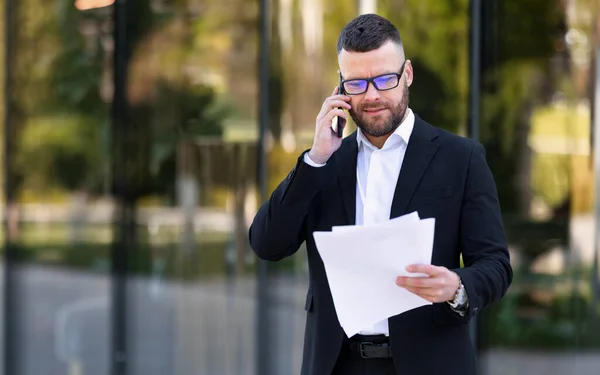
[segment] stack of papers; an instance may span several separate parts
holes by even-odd
[[[435,218],[420,219],[417,212],[372,225],[333,227],[331,232],[313,232],[316,245],[324,264],[338,318],[343,329],[349,338],[374,324],[388,318],[431,303],[397,285],[396,280],[397,276],[428,277],[427,275],[407,272],[406,267],[412,264],[431,264],[435,224]]]

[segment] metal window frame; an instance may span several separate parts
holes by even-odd
[[[7,203],[14,200],[12,165],[12,152],[13,146],[10,136],[13,132],[12,115],[13,104],[12,95],[12,63],[13,37],[15,14],[15,8],[12,0],[5,0],[4,29],[5,56],[4,63],[5,80],[4,85],[4,161],[3,166],[4,188],[4,212],[3,219],[4,241],[4,288],[3,292],[4,312],[3,326],[4,332],[3,370],[4,374],[17,374],[18,339],[16,322],[18,317],[17,304],[18,295],[15,290],[14,264],[16,260],[15,248],[9,230],[10,214]]]

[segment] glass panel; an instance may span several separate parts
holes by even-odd
[[[338,83],[336,43],[342,28],[362,10],[369,12],[375,11],[388,18],[398,26],[404,41],[407,57],[411,59],[415,68],[415,83],[411,90],[411,108],[426,120],[454,131],[462,131],[466,122],[467,95],[468,1],[454,2],[451,6],[437,0],[419,1],[342,2],[303,1],[295,8],[292,1],[281,0],[274,3],[275,21],[271,59],[271,65],[273,70],[270,133],[269,163],[268,168],[269,194],[287,175],[296,162],[300,153],[312,145],[316,118],[324,100]],[[295,373],[299,372],[302,356],[305,318],[304,306],[308,284],[307,266],[305,249],[301,248],[294,256],[271,265],[269,285],[272,312],[269,316],[273,330],[271,339],[273,344],[269,352],[272,363],[272,374]],[[356,127],[350,120],[345,135],[354,131]],[[416,22],[416,19],[435,19],[434,27],[431,23]]]
[[[468,72],[469,14],[469,0],[463,0],[450,2],[431,0],[409,0],[405,1],[383,0],[378,5],[377,12],[387,18],[399,28],[405,52],[406,58],[411,60],[414,72],[414,81],[410,89],[410,107],[420,117],[433,125],[456,133],[465,134],[467,121]]]
[[[15,321],[8,322],[15,331],[14,342],[6,343],[15,347],[15,374],[109,374],[110,288],[111,199],[106,190],[108,150],[106,134],[109,119],[111,58],[111,20],[109,8],[81,11],[66,0],[13,2],[14,12],[13,48],[11,56],[12,84],[10,91],[12,96],[10,137],[12,146],[10,170],[14,200],[7,203],[10,214],[10,235],[17,250],[18,262],[15,266],[14,300],[10,301],[16,312]]]
[[[129,129],[131,133],[131,162],[135,167],[134,190],[137,212],[136,246],[131,249],[132,268],[128,288],[128,320],[129,370],[131,374],[252,374],[255,364],[255,258],[248,247],[247,230],[256,199],[256,162],[258,90],[257,77],[257,2],[155,1],[136,0],[129,2],[129,13],[132,17],[128,36],[131,50],[128,72]]]
[[[6,242],[4,220],[2,220],[2,224],[0,230],[0,289],[0,323],[0,358],[2,358],[0,368],[0,375],[5,375],[5,344],[7,331],[5,328],[5,313],[8,307],[6,299],[10,293],[6,293],[6,281],[7,277],[6,268]],[[0,64],[0,121],[2,121],[2,125],[0,125],[1,136],[0,137],[2,145],[0,145],[0,165],[4,165],[6,158],[6,150],[4,146],[6,133],[5,128],[6,104],[5,88],[6,86],[6,72],[4,64]],[[4,62],[6,58],[7,48],[5,41],[6,40],[5,27],[5,3],[3,0],[0,4],[0,38],[3,42],[0,48],[0,61]],[[3,217],[5,217],[5,187],[4,168],[0,168],[0,201]]]
[[[273,3],[273,20],[271,52],[270,56],[271,72],[269,127],[268,137],[269,141],[267,174],[268,180],[267,197],[288,174],[295,164],[299,155],[312,145],[316,118],[325,98],[329,96],[338,83],[338,67],[336,46],[338,37],[345,24],[358,14],[357,2],[310,0],[295,2],[288,0],[278,0]],[[308,265],[304,244],[294,256],[269,265],[269,278],[268,282],[269,304],[269,374],[286,374],[299,373],[301,368],[306,317],[305,304],[308,285]],[[352,131],[353,125],[349,124],[346,134]]]
[[[303,1],[295,9],[291,1],[281,0],[274,3],[275,21],[271,59],[273,72],[269,138],[272,142],[269,149],[268,188],[269,193],[285,178],[295,163],[299,154],[312,145],[315,125],[314,120],[325,98],[330,95],[338,80],[336,42],[344,25],[358,14],[359,8],[365,11],[376,11],[392,20],[401,30],[407,54],[415,66],[416,84],[411,90],[411,108],[429,121],[459,132],[466,121],[467,70],[467,3],[462,1],[459,7],[440,5],[438,1],[425,1],[420,4],[416,1],[342,2]],[[305,249],[301,248],[296,255],[272,265],[269,283],[272,311],[271,316],[273,351],[269,353],[272,360],[271,373],[296,373],[300,367],[306,315],[303,309],[308,281]],[[429,24],[413,22],[415,18],[428,19],[434,16],[440,27],[434,28]],[[351,120],[345,132],[346,136],[356,129]],[[432,43],[424,48],[422,39],[432,39]],[[432,84],[445,90],[431,90]],[[449,31],[448,37],[436,30]]]
[[[481,331],[482,364],[486,374],[524,373],[531,374],[596,374],[600,365],[600,336],[598,294],[594,257],[595,248],[593,151],[590,147],[591,104],[590,97],[594,74],[593,53],[595,2],[579,0],[563,1],[483,1],[483,83],[481,139],[487,148],[489,162],[496,177],[515,274],[513,283],[506,297],[482,314]]]

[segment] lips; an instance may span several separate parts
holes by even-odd
[[[376,114],[380,113],[386,109],[388,109],[384,107],[380,107],[378,108],[368,108],[364,109],[364,113],[365,112],[368,114]]]

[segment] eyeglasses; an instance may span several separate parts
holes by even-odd
[[[390,90],[395,88],[399,85],[400,79],[404,71],[406,60],[403,63],[399,73],[391,73],[385,74],[371,78],[363,79],[358,79],[342,80],[341,83],[346,95],[357,95],[365,93],[368,89],[369,83],[372,83],[375,88],[380,91]]]

